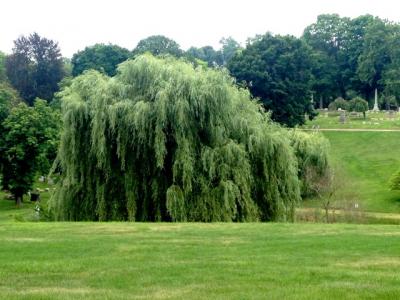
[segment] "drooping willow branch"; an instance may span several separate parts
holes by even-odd
[[[251,97],[247,90],[236,87],[232,78],[225,71],[199,68],[172,58],[161,59],[143,55],[119,65],[117,76],[110,78],[95,71],[90,71],[74,79],[71,85],[62,92],[64,126],[58,158],[62,172],[59,184],[50,204],[57,220],[65,220],[218,221],[290,220],[293,216],[294,207],[300,196],[297,159],[292,144],[289,132],[271,122],[269,117]]]

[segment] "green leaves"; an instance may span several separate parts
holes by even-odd
[[[311,79],[312,79],[311,69],[312,63],[310,50],[304,42],[291,36],[275,36],[268,34],[258,37],[249,43],[245,49],[232,58],[228,66],[231,73],[236,78],[238,82],[245,82],[254,97],[259,97],[266,109],[272,111],[272,119],[278,122],[291,127],[305,122],[304,115],[309,111]]]
[[[54,160],[58,145],[59,128],[60,120],[59,114],[50,108],[45,100],[36,99],[34,107],[28,107],[25,103],[21,103],[11,110],[9,114],[2,124],[3,128],[2,137],[0,140],[0,145],[2,160],[3,187],[8,189],[18,198],[22,198],[23,194],[30,190],[32,186],[35,174],[39,171],[43,174],[47,173],[53,160]]]
[[[365,113],[369,109],[368,104],[368,102],[360,97],[356,97],[349,101],[349,110],[352,111]]]
[[[23,99],[33,106],[34,100],[38,97],[46,100],[51,101],[55,92],[59,89],[58,84],[65,74],[63,62],[60,51],[56,42],[40,37],[36,32],[27,37],[22,36],[14,42],[13,54],[7,56],[6,63],[6,69],[8,78],[15,89],[17,89]]]
[[[179,44],[173,40],[166,37],[162,35],[154,35],[141,40],[133,51],[134,55],[140,55],[146,53],[150,53],[155,56],[164,55],[171,55],[177,57],[182,56],[183,52],[180,48]]]
[[[63,130],[58,158],[61,170],[61,179],[50,205],[58,220],[120,220],[157,221],[162,220],[185,221],[222,221],[291,220],[296,202],[300,199],[297,161],[287,131],[272,123],[258,103],[252,100],[248,91],[236,87],[232,78],[224,71],[194,66],[172,58],[160,59],[147,54],[120,64],[116,77],[110,78],[92,70],[74,79],[71,85],[61,92],[62,98]]]
[[[116,45],[111,45],[97,44],[90,47],[86,47],[83,51],[80,51],[74,54],[71,61],[72,67],[72,75],[75,76],[82,74],[86,70],[92,69],[101,72],[110,76],[114,76],[116,73],[116,69],[118,64],[128,59],[131,55],[130,51],[124,48],[120,47]]]

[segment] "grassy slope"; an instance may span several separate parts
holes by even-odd
[[[388,187],[388,181],[391,176],[400,166],[400,156],[398,155],[400,147],[400,132],[324,132],[323,134],[331,141],[331,154],[333,162],[338,173],[346,178],[342,193],[346,197],[353,198],[355,202],[359,202],[362,208],[367,211],[386,212],[400,213],[400,192],[396,191],[390,191]]]
[[[0,222],[12,220],[25,221],[33,221],[37,220],[37,215],[35,212],[35,203],[31,202],[27,194],[24,197],[24,201],[21,208],[16,208],[14,200],[5,200],[5,193],[2,191],[0,191]],[[49,192],[44,191],[47,187],[51,189],[55,187],[54,186],[43,183],[36,181],[33,189],[39,188],[43,190],[40,194],[40,199],[47,202],[51,195],[51,191]]]
[[[400,276],[398,270],[400,263],[400,238],[398,226],[292,224],[169,224],[117,223],[23,223],[5,222],[0,225],[0,299],[124,299],[128,298],[147,299],[246,299],[250,298],[269,299],[346,299],[369,298],[396,299],[400,293]]]
[[[16,220],[24,221],[25,220],[34,220],[35,218],[35,213],[34,209],[35,205],[34,203],[26,202],[24,202],[22,207],[20,208],[16,208],[15,203],[14,201],[8,200],[3,200],[3,193],[0,193],[0,224],[5,221]]]

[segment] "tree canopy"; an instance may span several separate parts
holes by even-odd
[[[245,49],[239,52],[233,57],[228,65],[228,69],[238,82],[245,82],[254,96],[260,98],[265,108],[272,111],[272,119],[278,122],[291,126],[305,123],[305,113],[314,114],[310,105],[311,94],[310,93],[312,76],[311,71],[312,64],[311,51],[307,45],[301,40],[291,36],[275,36],[268,33],[262,36],[259,36],[249,42]]]
[[[302,38],[313,50],[314,61],[313,70],[313,89],[325,108],[331,102],[338,97],[346,99],[356,96],[360,96],[372,102],[375,89],[379,91],[394,94],[400,100],[398,90],[399,85],[396,79],[398,72],[397,54],[398,50],[398,37],[400,33],[399,25],[368,15],[363,15],[353,19],[342,17],[336,14],[319,15],[316,23],[312,24],[305,29]]]
[[[3,82],[7,80],[6,70],[5,65],[6,55],[2,52],[0,50],[0,82]]]
[[[360,97],[356,97],[349,101],[349,109],[350,111],[359,112],[363,113],[364,119],[366,116],[366,112],[369,109],[368,102]]]
[[[82,74],[86,70],[93,69],[104,73],[110,76],[114,76],[116,72],[116,68],[118,64],[128,59],[131,55],[130,51],[124,48],[120,47],[116,45],[111,45],[97,44],[93,46],[87,47],[82,51],[80,51],[74,54],[71,61],[72,67],[72,75],[75,76]]]
[[[270,121],[269,116],[256,101],[252,100],[248,90],[236,87],[232,78],[224,71],[196,67],[173,58],[159,59],[147,54],[121,64],[115,77],[111,78],[92,70],[74,79],[71,85],[61,92],[62,96],[63,131],[58,159],[62,177],[49,206],[58,220],[124,220],[153,221],[158,220],[195,221],[290,220],[293,216],[293,209],[300,196],[298,165],[289,132]]]
[[[156,56],[163,55],[171,55],[177,57],[182,56],[183,52],[180,48],[179,44],[175,41],[169,38],[162,35],[154,35],[141,40],[139,42],[133,52],[134,55],[139,55],[148,52]]]
[[[59,115],[48,106],[46,100],[37,99],[31,108],[24,103],[20,103],[12,109],[2,123],[2,130],[0,142],[0,148],[2,180],[3,188],[10,190],[13,194],[16,200],[17,205],[21,204],[23,195],[29,191],[32,187],[37,171],[48,172],[51,162],[55,157],[57,149],[59,133]]]
[[[223,65],[227,65],[230,60],[232,59],[236,52],[240,50],[241,48],[240,44],[234,39],[231,37],[225,38],[225,37],[220,40],[221,47],[222,46],[220,51],[221,53],[222,59],[222,63]]]
[[[211,46],[205,46],[200,48],[194,47],[189,48],[185,53],[185,56],[190,60],[194,59],[198,59],[207,63],[209,67],[219,66],[223,64],[223,57],[221,51],[213,50],[215,49]]]
[[[64,76],[64,68],[60,50],[57,43],[48,39],[40,37],[36,32],[27,37],[23,36],[14,41],[13,53],[7,57],[6,64],[7,76],[14,88],[18,90],[22,98],[32,105],[35,98],[39,97],[51,102],[54,92],[58,91],[58,84]]]

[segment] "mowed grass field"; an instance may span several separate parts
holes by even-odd
[[[0,299],[378,299],[398,299],[400,295],[400,232],[397,226],[384,225],[306,224],[249,223],[245,224],[219,223],[209,224],[187,223],[176,224],[160,223],[20,223],[8,221],[0,223]]]
[[[388,183],[393,173],[400,169],[400,132],[324,132],[323,133],[329,140],[331,144],[331,157],[335,170],[336,174],[342,182],[338,192],[340,196],[351,202],[359,204],[360,209],[371,212],[375,212],[400,213],[400,191],[390,191]]]
[[[5,200],[0,194],[0,299],[400,299],[400,228],[395,225],[322,224],[304,223],[249,223],[245,224],[225,223],[200,224],[196,223],[148,223],[28,222],[35,219],[34,204],[26,202],[21,209],[16,209],[13,201]],[[400,147],[400,132],[322,132],[331,142],[333,162],[344,182],[340,194],[360,203],[360,207],[366,211],[400,213],[400,192],[389,191],[387,182],[393,172],[400,168],[400,158],[397,154]],[[315,201],[310,201],[305,204],[320,205]],[[49,194],[43,193],[42,198],[47,199]]]

